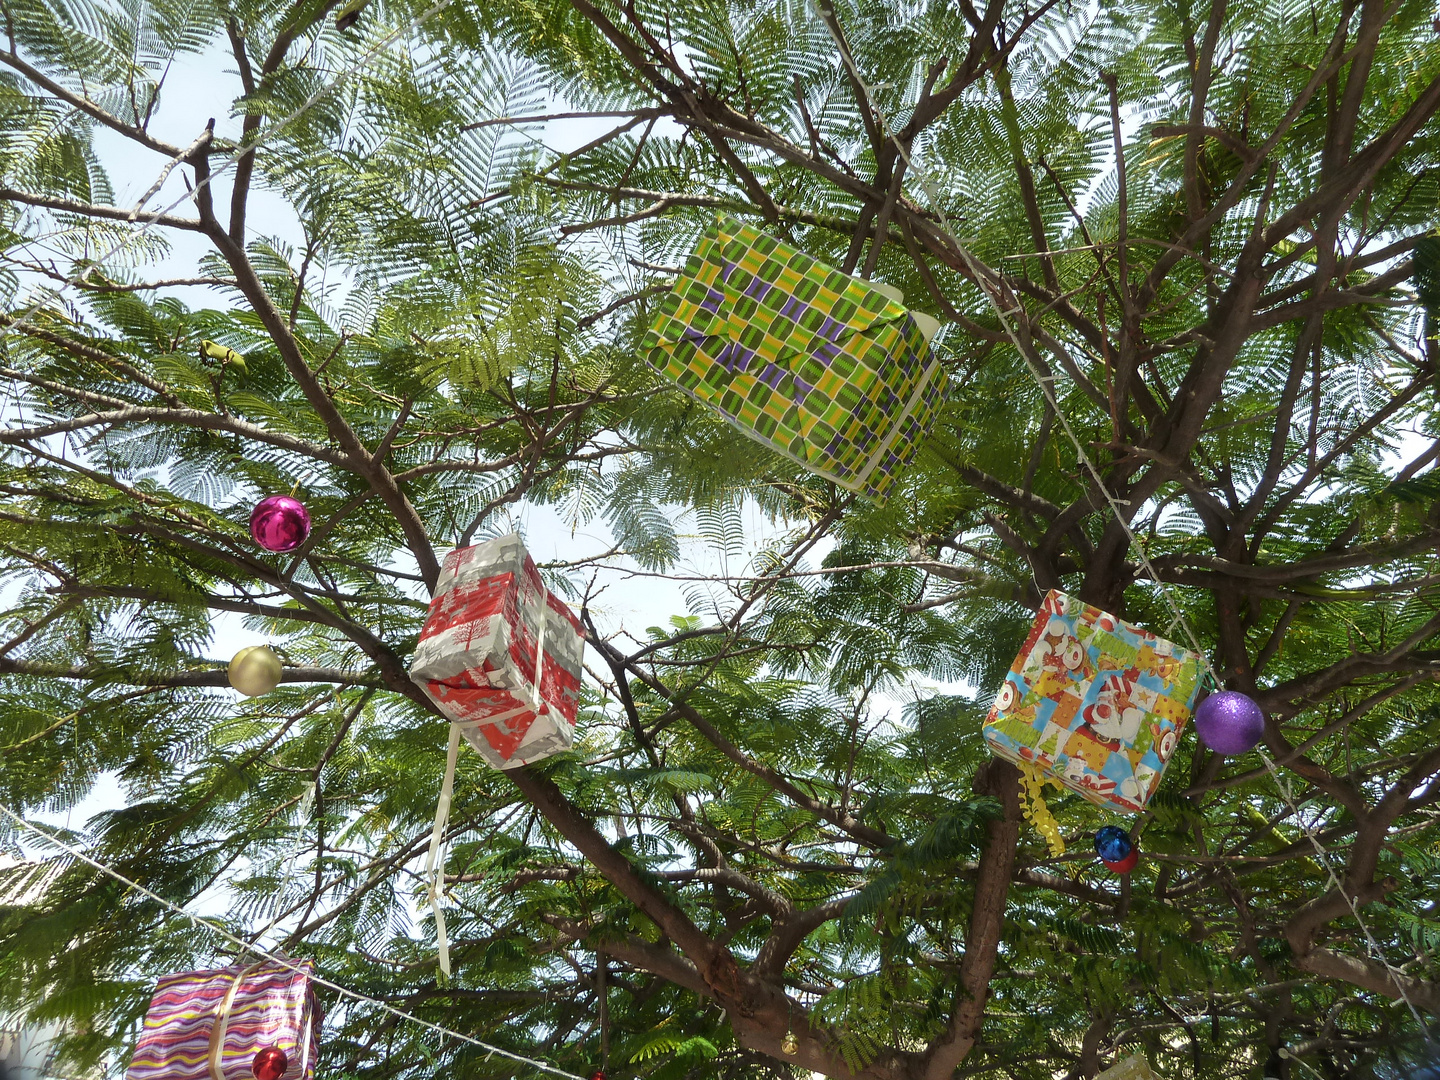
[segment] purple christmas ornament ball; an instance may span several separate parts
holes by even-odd
[[[1258,704],[1245,694],[1233,691],[1221,691],[1210,695],[1201,702],[1194,713],[1197,733],[1206,746],[1216,753],[1229,756],[1243,754],[1255,747],[1263,738],[1265,727],[1265,716]]]
[[[268,551],[282,553],[295,550],[304,542],[309,533],[311,524],[309,513],[300,501],[289,495],[275,495],[263,499],[253,510],[250,521],[250,531],[255,542]]]

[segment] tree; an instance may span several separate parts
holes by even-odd
[[[73,805],[101,771],[119,774],[132,801],[75,836],[95,856],[175,903],[223,903],[226,925],[253,937],[279,918],[287,950],[317,958],[332,980],[452,1029],[581,1071],[608,1052],[613,1076],[1091,1077],[1121,1051],[1144,1049],[1166,1076],[1359,1075],[1382,1048],[1440,1013],[1436,553],[1433,284],[1440,51],[1420,3],[989,5],[517,3],[365,6],[354,29],[334,29],[335,2],[115,5],[8,3],[2,196],[10,277],[0,556],[17,597],[0,644],[0,791],[15,810]],[[870,506],[755,446],[657,380],[635,348],[675,265],[717,209],[746,216],[834,265],[893,283],[947,324],[935,347],[953,375],[945,416],[889,503]],[[757,505],[779,535],[766,557],[646,636],[597,624],[599,560],[546,569],[585,614],[592,668],[577,753],[503,775],[463,758],[447,877],[457,979],[442,986],[427,918],[413,919],[445,736],[405,671],[443,547],[483,537],[519,504],[606,522],[629,568],[679,578],[676,514],[725,551]],[[1025,826],[1015,769],[989,760],[978,725],[1044,590],[1057,586],[1173,637],[1191,627],[1226,682],[1261,702],[1280,785],[1252,760],[1224,761],[1187,739],[1143,824],[1144,870],[1119,883],[1078,852],[1055,858]],[[40,905],[0,912],[2,994],[76,1023],[68,1052],[83,1065],[131,1039],[153,975],[225,955],[165,909],[74,862]],[[337,1076],[528,1074],[355,1001],[330,998],[325,1067]],[[205,130],[166,142],[150,130],[172,62],[187,56],[238,70],[237,140]],[[214,612],[236,612],[274,638],[288,665],[281,690],[237,705],[207,644]],[[191,196],[163,213],[113,206],[99,132],[186,179]],[[243,527],[255,497],[300,485],[318,526],[295,558],[257,554]],[[543,112],[614,121],[587,145],[557,156],[523,135]],[[298,216],[303,249],[253,235],[252,196],[277,191]],[[145,279],[168,234],[192,234],[209,252],[183,281]],[[1075,798],[1051,799],[1075,850],[1104,817]],[[885,709],[916,676],[972,686]],[[210,288],[216,308],[180,300],[179,285]],[[321,267],[351,282],[338,306]]]

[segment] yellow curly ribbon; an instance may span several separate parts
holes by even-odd
[[[1022,779],[1022,811],[1026,819],[1047,842],[1053,857],[1059,857],[1065,853],[1066,847],[1057,822],[1049,810],[1043,796],[1043,790],[1047,781],[1059,787],[1058,783],[1043,775],[1032,763],[1022,761],[1019,765]]]

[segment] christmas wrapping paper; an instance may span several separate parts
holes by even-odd
[[[1194,705],[1202,670],[1199,656],[1140,628],[1058,591],[1049,592],[984,724],[983,733],[995,755],[1020,763],[1027,763],[1095,804],[1129,814],[1142,810],[1158,785]]]
[[[584,642],[579,622],[565,604],[548,592],[518,535],[512,534],[479,545],[455,550],[446,557],[409,672],[445,716],[458,723],[466,739],[493,768],[507,768],[529,763],[570,748],[576,719]]]
[[[882,501],[930,427],[943,400],[946,376],[913,318],[902,305],[865,282],[825,265],[750,226],[723,217],[708,229],[661,308],[640,349],[651,365],[745,433],[847,489]]]
[[[268,1047],[279,1048],[289,1060],[283,1080],[314,1080],[319,1019],[311,982],[313,963],[301,960],[291,968],[271,962],[173,974],[160,978],[126,1076],[128,1080],[253,1080],[251,1069],[256,1053]]]

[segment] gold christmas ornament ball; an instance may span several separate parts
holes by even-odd
[[[799,1048],[799,1043],[797,1038],[793,1032],[787,1032],[782,1041],[781,1047],[783,1052],[787,1055],[793,1055],[797,1053]]]
[[[231,685],[244,696],[255,697],[268,693],[277,687],[282,677],[283,665],[279,657],[266,646],[251,646],[242,649],[234,655],[228,667],[228,678]]]

